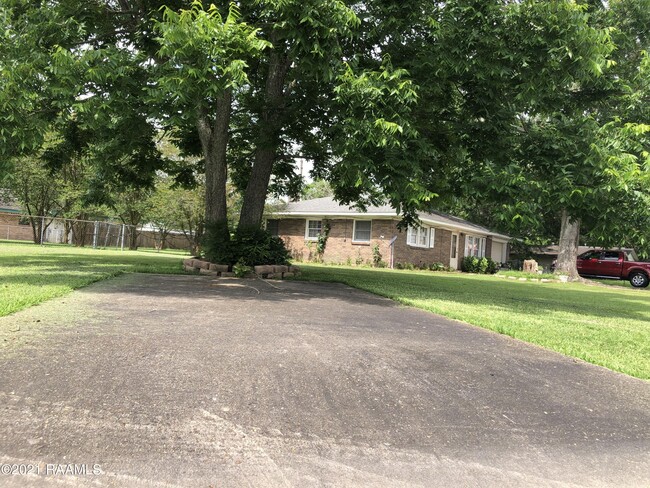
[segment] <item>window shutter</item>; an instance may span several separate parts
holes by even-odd
[[[433,227],[429,229],[430,234],[429,237],[429,246],[430,248],[434,248],[435,246],[435,227],[434,229]]]

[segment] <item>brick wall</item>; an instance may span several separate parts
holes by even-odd
[[[15,214],[0,214],[0,239],[33,241],[33,235],[31,225],[24,225],[18,224],[22,216]]]
[[[411,263],[418,266],[434,263],[441,263],[446,266],[449,266],[451,253],[451,240],[452,232],[444,229],[436,228],[435,233],[434,248],[422,248],[410,246],[407,243],[405,231],[401,234],[395,244],[395,263]]]
[[[436,228],[435,237],[435,244],[433,248],[421,248],[409,246],[406,241],[407,235],[406,231],[400,232],[397,228],[398,220],[372,220],[371,237],[370,243],[352,243],[354,220],[350,219],[329,219],[330,231],[322,261],[333,263],[351,264],[364,263],[372,263],[373,259],[372,247],[378,245],[383,261],[390,263],[390,248],[389,243],[392,237],[397,236],[394,251],[394,263],[412,263],[416,265],[430,264],[436,262],[440,262],[447,266],[450,262],[451,242],[451,231]],[[293,258],[299,261],[311,261],[316,259],[316,241],[305,241],[306,219],[280,219],[278,225],[278,234],[283,239]]]
[[[461,263],[463,259],[465,256],[465,245],[466,235],[465,233],[461,233],[459,234],[458,251],[458,266],[460,270]]]

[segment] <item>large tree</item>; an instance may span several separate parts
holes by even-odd
[[[518,118],[558,111],[575,86],[582,86],[604,68],[609,47],[606,31],[590,25],[584,9],[569,0],[511,2],[504,0],[482,2],[369,0],[361,3],[336,0],[248,0],[229,7],[224,2],[208,8],[197,2],[171,1],[135,0],[81,2],[54,0],[42,12],[27,0],[6,0],[0,12],[7,41],[23,40],[19,48],[2,50],[0,68],[23,67],[35,81],[44,80],[37,89],[13,78],[4,84],[22,97],[17,103],[0,94],[0,112],[6,121],[15,125],[16,114],[37,116],[34,99],[48,108],[35,130],[72,117],[95,135],[93,154],[100,181],[114,179],[149,184],[162,161],[153,141],[163,126],[185,152],[203,156],[206,179],[206,220],[210,223],[224,222],[228,174],[243,196],[239,226],[259,227],[268,192],[297,194],[301,185],[293,164],[296,156],[313,159],[315,176],[327,179],[340,202],[362,204],[386,200],[410,217],[431,199],[463,190],[474,175],[487,172],[516,146]],[[20,130],[0,132],[6,147],[20,150],[37,144]],[[64,22],[62,30],[51,29],[56,22]]]
[[[650,210],[644,203],[648,198],[648,82],[648,62],[647,57],[650,2],[619,0],[607,3],[575,4],[548,1],[546,18],[542,18],[529,8],[532,2],[522,2],[520,6],[533,34],[529,40],[512,40],[530,54],[514,73],[523,83],[516,102],[512,106],[516,116],[496,146],[503,154],[473,157],[461,185],[456,199],[446,203],[452,208],[464,207],[473,218],[494,225],[518,237],[553,240],[561,245],[557,271],[575,277],[578,242],[611,246],[643,244],[647,234],[640,222],[647,222]],[[547,22],[554,22],[559,6],[570,11],[574,20],[569,31],[575,41],[572,46],[551,43],[547,33],[554,32]],[[483,211],[488,206],[489,216]]]
[[[197,2],[163,2],[126,0],[118,2],[74,2],[70,0],[51,1],[41,18],[38,6],[22,0],[7,0],[1,10],[6,41],[22,48],[5,52],[1,66],[7,70],[16,65],[31,69],[34,81],[45,81],[43,94],[23,83],[13,91],[27,93],[19,104],[4,98],[2,107],[8,121],[37,114],[32,98],[48,108],[47,117],[36,117],[36,135],[55,120],[73,115],[90,128],[97,128],[98,152],[105,160],[107,176],[148,180],[161,161],[150,142],[160,125],[174,132],[183,147],[204,156],[207,188],[206,217],[210,222],[223,221],[225,214],[226,148],[230,137],[237,140],[231,153],[235,181],[243,194],[240,226],[259,226],[269,185],[278,191],[299,191],[291,161],[292,152],[300,151],[339,163],[346,150],[333,152],[322,131],[335,125],[348,129],[347,137],[361,138],[359,145],[395,146],[405,129],[399,115],[416,97],[399,70],[392,71],[389,63],[380,64],[376,70],[359,69],[354,57],[343,49],[359,22],[354,12],[341,1],[247,1],[234,5],[205,8]],[[36,146],[39,138],[27,139],[22,132],[2,132],[6,147],[25,149]],[[398,204],[406,197],[388,189],[388,196]],[[326,112],[338,103],[337,118]],[[63,29],[56,31],[50,27],[65,20]],[[233,106],[239,118],[230,124]],[[47,29],[46,43],[37,41]]]

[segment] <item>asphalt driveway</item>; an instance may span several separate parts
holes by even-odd
[[[187,487],[276,486],[399,486],[650,486],[650,384],[499,335],[410,308],[340,285],[208,278],[201,276],[128,275],[83,289],[71,295],[0,320],[0,486]],[[20,470],[31,474],[5,475]]]

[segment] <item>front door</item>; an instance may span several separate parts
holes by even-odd
[[[577,260],[577,270],[580,275],[598,275],[598,265],[602,252],[600,251],[590,251],[579,256]]]
[[[451,269],[458,269],[458,234],[452,233],[451,240],[450,261],[449,265]]]

